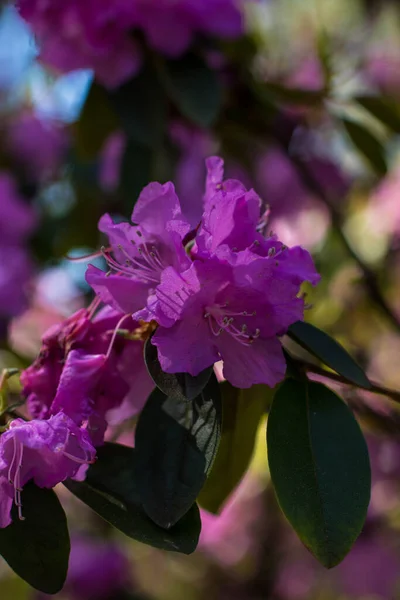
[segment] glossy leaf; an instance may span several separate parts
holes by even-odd
[[[192,400],[201,393],[208,382],[213,372],[213,366],[206,369],[194,377],[188,373],[179,373],[173,374],[165,373],[162,369],[158,357],[157,347],[151,343],[152,336],[146,340],[144,348],[144,358],[148,371],[154,382],[163,393],[168,396],[172,396],[178,400]]]
[[[129,217],[141,191],[152,179],[155,157],[153,150],[146,146],[135,141],[129,141],[126,145],[121,164],[120,179],[120,186],[121,192],[124,198],[124,203],[126,207],[126,213]]]
[[[0,529],[0,554],[17,574],[34,588],[46,594],[55,594],[62,589],[67,575],[70,547],[70,543],[66,517],[63,509],[55,493],[49,489],[39,488],[31,482],[24,486],[22,494],[22,511],[24,520],[19,520],[16,506],[12,510],[13,523],[4,529]]]
[[[381,142],[367,129],[362,125],[354,121],[348,119],[342,118],[342,122],[349,137],[356,148],[362,154],[369,164],[379,175],[383,175],[387,172],[387,168],[385,150]]]
[[[251,388],[243,390],[231,386],[228,382],[224,382],[221,386],[223,416],[221,440],[212,470],[199,496],[199,504],[211,513],[218,513],[229,496],[237,486],[248,469],[253,453],[257,431],[261,418],[265,415],[273,395],[273,390],[263,385],[256,385]]]
[[[113,109],[106,92],[101,86],[94,82],[91,86],[82,110],[79,120],[72,126],[75,136],[75,143],[78,156],[83,159],[91,159],[97,156],[108,136],[120,127],[118,119]]]
[[[272,481],[281,508],[302,541],[322,564],[329,568],[338,564],[346,555],[361,531],[365,520],[370,496],[371,475],[367,447],[358,424],[346,404],[333,392],[322,384],[311,382],[300,382],[288,378],[279,388],[274,398],[267,429],[268,456]]]
[[[151,394],[140,416],[136,430],[135,443],[137,454],[135,477],[144,509],[153,521],[162,527],[170,528],[191,508],[204,484],[215,457],[219,443],[221,426],[221,402],[219,386],[214,374],[200,395],[190,402],[171,396],[167,397],[157,387]]]
[[[306,322],[298,321],[289,328],[288,334],[294,341],[307,350],[335,371],[343,376],[350,382],[358,386],[366,389],[370,389],[371,385],[367,377],[361,368],[344,348],[335,340],[323,331],[312,325]]]
[[[149,519],[141,506],[134,474],[137,455],[134,449],[115,444],[105,444],[98,452],[98,460],[88,471],[86,482],[78,482],[70,480],[65,482],[66,487],[75,495],[104,519],[128,536],[136,540],[160,549],[190,554],[194,551],[197,545],[201,527],[200,515],[197,506],[193,505],[186,515],[173,527],[166,532]]]
[[[395,103],[388,99],[376,96],[368,96],[364,95],[355,97],[356,102],[362,106],[366,110],[395,133],[400,133],[400,115]]]
[[[294,105],[309,106],[321,105],[326,94],[324,90],[317,90],[288,87],[272,82],[265,82],[265,90],[278,101]]]
[[[160,63],[160,73],[167,92],[173,102],[183,115],[199,126],[208,127],[214,123],[220,110],[222,101],[222,90],[216,73],[199,57],[193,54],[188,54],[179,60],[170,60]]]
[[[155,70],[147,64],[139,74],[110,94],[110,99],[121,124],[122,128],[128,139],[144,146],[152,148],[160,144],[164,135],[167,105],[165,96]]]

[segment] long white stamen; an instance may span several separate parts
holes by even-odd
[[[108,349],[106,355],[107,360],[110,356],[112,349],[114,343],[119,330],[122,324],[127,318],[131,318],[131,314],[126,314],[119,320],[116,326],[110,341]]]

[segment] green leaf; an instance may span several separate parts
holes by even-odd
[[[326,94],[325,90],[312,90],[297,88],[286,87],[280,84],[271,82],[265,82],[264,84],[266,92],[278,101],[287,103],[289,104],[305,106],[320,106],[324,99]]]
[[[367,129],[362,125],[354,121],[348,119],[342,118],[342,122],[349,137],[354,145],[367,161],[372,168],[376,171],[378,175],[383,175],[387,173],[387,168],[385,150],[380,141]]]
[[[141,191],[152,179],[155,156],[152,149],[135,141],[128,141],[123,156],[121,164],[120,181],[120,190],[124,198],[124,204],[126,207],[126,215],[130,215]]]
[[[332,369],[357,386],[367,389],[371,389],[371,384],[364,372],[361,368],[349,354],[337,341],[321,330],[314,326],[305,322],[299,321],[290,326],[287,334],[297,343],[318,358]]]
[[[222,102],[222,89],[217,75],[201,58],[194,54],[189,54],[177,60],[167,60],[159,63],[161,77],[166,90],[172,101],[181,112],[185,116],[196,124],[203,127],[210,127],[218,117]]]
[[[135,436],[135,446],[137,454],[135,477],[144,509],[151,519],[160,526],[168,529],[178,521],[192,506],[205,482],[215,457],[220,437],[221,423],[221,402],[219,386],[214,374],[199,396],[190,402],[171,396],[167,397],[157,387],[151,394],[139,418]]]
[[[19,520],[16,506],[14,505],[12,511],[13,522],[5,529],[0,529],[0,553],[15,573],[36,589],[47,594],[54,594],[60,591],[64,585],[67,573],[70,549],[70,544],[66,516],[62,507],[55,493],[49,489],[38,488],[33,482],[29,482],[24,488],[22,494],[22,513],[25,520]]]
[[[365,520],[370,496],[371,476],[367,447],[361,431],[349,408],[338,396],[322,384],[311,382],[300,382],[288,379],[279,388],[274,398],[267,429],[268,456],[272,482],[281,508],[304,544],[324,566],[330,568],[342,561],[361,531]]]
[[[159,527],[147,517],[141,505],[134,474],[137,454],[134,449],[115,444],[106,444],[98,450],[98,461],[89,468],[85,482],[78,482],[70,480],[63,482],[69,490],[104,519],[125,534],[133,539],[160,549],[190,554],[196,549],[201,528],[201,524],[199,512],[197,505],[193,505],[189,512],[173,527],[167,531]]]
[[[221,440],[212,470],[199,496],[198,500],[201,506],[212,513],[218,513],[226,500],[239,483],[249,466],[253,454],[257,430],[261,419],[266,413],[269,404],[272,400],[273,390],[263,385],[256,385],[249,389],[241,390],[232,386],[227,381],[221,385],[223,417]]]
[[[113,110],[106,92],[101,86],[94,82],[91,86],[80,116],[79,120],[73,124],[72,129],[75,135],[75,145],[78,156],[82,159],[88,159],[95,158],[98,154],[104,143],[110,134],[118,130],[120,126],[116,115]]]
[[[165,130],[167,104],[166,97],[156,72],[148,63],[138,75],[109,95],[112,104],[120,120],[121,125],[128,139],[144,146],[152,148],[159,146],[162,141]]]
[[[362,95],[354,98],[355,101],[382,123],[385,125],[395,133],[400,133],[400,115],[396,104],[392,100],[383,97]]]
[[[151,343],[152,336],[146,340],[144,348],[144,355],[145,363],[149,373],[157,387],[167,396],[171,396],[178,400],[185,401],[189,401],[194,399],[201,393],[208,382],[213,372],[213,366],[206,369],[196,376],[192,376],[188,373],[179,373],[173,374],[165,373],[162,369],[158,357],[157,347]]]

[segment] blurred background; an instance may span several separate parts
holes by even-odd
[[[70,259],[95,252],[102,245],[96,222],[105,211],[128,220],[139,191],[150,181],[174,181],[186,215],[195,226],[200,217],[205,178],[205,158],[216,153],[224,157],[227,175],[255,188],[269,210],[267,226],[287,245],[301,244],[312,252],[323,281],[310,295],[308,319],[337,338],[358,360],[373,380],[400,390],[400,59],[400,5],[396,2],[373,0],[275,0],[239,2],[240,26],[230,22],[222,7],[207,15],[208,24],[194,33],[183,47],[171,49],[174,40],[143,25],[131,35],[114,26],[113,0],[108,1],[109,14],[96,31],[94,14],[102,20],[103,3],[82,2],[93,9],[87,13],[51,7],[52,2],[20,1],[20,9],[2,2],[0,23],[0,367],[27,367],[38,353],[43,332],[90,301],[90,291],[84,279],[86,263]],[[186,599],[275,600],[400,599],[400,414],[396,404],[383,397],[336,386],[355,411],[368,439],[373,475],[372,498],[365,530],[343,563],[329,572],[319,565],[295,537],[278,508],[269,480],[263,425],[258,436],[248,472],[217,515],[202,511],[203,527],[199,547],[191,557],[170,554],[136,543],[116,532],[62,487],[59,492],[70,521],[72,552],[66,589],[58,596],[67,600],[171,600]],[[38,600],[42,597],[17,578],[0,558],[0,595],[3,600]],[[130,423],[108,432],[109,439],[133,445]],[[105,43],[104,27],[116,34]],[[162,2],[166,24],[169,28],[167,4]]]

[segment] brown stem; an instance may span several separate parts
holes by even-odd
[[[347,252],[357,264],[363,275],[363,282],[371,297],[375,304],[386,318],[397,331],[400,332],[400,321],[398,317],[394,312],[383,295],[378,284],[376,275],[357,253],[343,230],[341,214],[336,207],[335,202],[330,199],[322,187],[313,176],[305,164],[299,157],[290,155],[289,157],[303,183],[323,202],[330,212],[332,224],[341,241]],[[284,143],[280,146],[288,153]]]
[[[311,362],[305,360],[291,357],[297,364],[308,372],[325,377],[331,380],[347,385],[358,387],[355,384],[348,380],[343,376],[334,372],[329,371],[322,367]],[[397,403],[400,403],[400,391],[393,390],[380,385],[374,382],[371,382],[371,388],[365,391],[389,397],[391,399]]]

